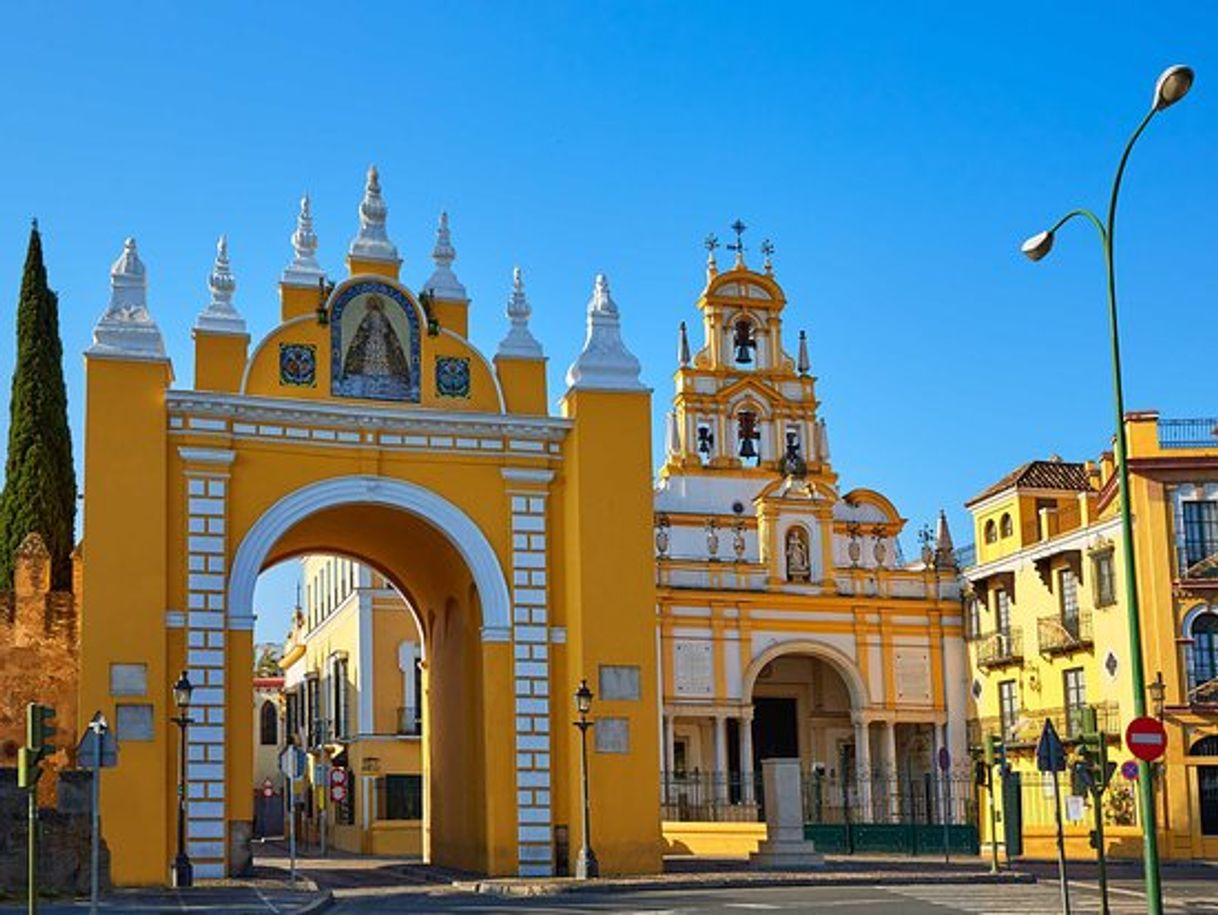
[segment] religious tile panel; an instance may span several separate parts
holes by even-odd
[[[438,396],[456,398],[468,398],[470,393],[470,363],[468,358],[458,357],[438,356],[435,363],[436,387]]]
[[[280,383],[284,385],[311,387],[316,385],[316,346],[309,344],[281,343],[279,349],[279,363]]]
[[[336,296],[330,310],[332,373],[331,389],[334,396],[396,401],[419,402],[420,336],[417,309],[404,292],[387,283],[378,281],[360,281],[343,288]]]

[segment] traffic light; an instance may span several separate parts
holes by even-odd
[[[1006,762],[1006,750],[1004,741],[1000,736],[991,734],[986,739],[986,744],[985,759],[987,766],[991,767],[996,765],[1005,766]]]
[[[1076,793],[1083,793],[1077,789],[1079,786],[1098,794],[1106,789],[1117,768],[1116,763],[1109,761],[1106,735],[1098,729],[1094,708],[1084,708],[1080,717],[1081,732],[1077,749],[1077,761],[1072,769],[1076,778]]]
[[[27,707],[26,724],[26,745],[18,750],[18,786],[25,789],[33,789],[41,775],[40,761],[55,751],[50,742],[57,730],[51,722],[55,717],[56,713],[54,708],[37,703],[29,703]]]

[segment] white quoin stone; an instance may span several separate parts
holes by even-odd
[[[107,356],[161,361],[166,359],[163,338],[147,307],[147,279],[145,267],[138,255],[135,238],[126,238],[122,254],[111,267],[111,293],[108,307],[93,329],[93,343],[85,353],[92,356]]]
[[[359,207],[360,226],[358,234],[352,241],[349,248],[349,256],[357,259],[400,263],[398,250],[388,237],[386,227],[388,208],[382,196],[377,167],[373,165],[368,170],[364,195]]]
[[[539,359],[544,357],[541,345],[532,334],[528,325],[531,314],[531,307],[526,297],[521,268],[518,266],[513,269],[513,287],[507,303],[506,314],[510,322],[510,328],[508,333],[498,346],[497,355],[506,357]]]
[[[436,231],[436,241],[432,253],[435,269],[423,288],[437,299],[466,302],[468,298],[466,290],[451,268],[458,254],[452,244],[447,212],[441,212]]]
[[[294,254],[293,259],[281,274],[281,282],[285,285],[316,287],[325,276],[325,272],[317,260],[318,239],[314,231],[310,197],[306,194],[301,198],[296,227],[291,237],[291,243]]]
[[[639,380],[640,362],[626,347],[621,337],[619,311],[610,294],[608,282],[604,274],[597,274],[593,292],[587,307],[587,333],[583,349],[567,372],[567,383],[571,389],[592,389],[629,391],[646,389]]]
[[[236,283],[231,271],[226,236],[221,236],[218,241],[216,257],[208,282],[211,298],[208,305],[196,320],[195,330],[238,335],[245,335],[247,331],[245,322],[233,305]]]

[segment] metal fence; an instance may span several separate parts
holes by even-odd
[[[1157,424],[1159,445],[1162,449],[1181,448],[1207,448],[1218,447],[1218,418],[1189,418],[1187,419],[1160,419]]]
[[[970,772],[951,771],[945,775],[927,772],[896,775],[879,771],[861,779],[852,774],[845,779],[814,769],[801,774],[804,822],[810,824],[943,824],[975,824],[977,816],[976,790]],[[765,800],[764,783],[760,771],[743,778],[741,773],[698,772],[686,773],[661,772],[662,819],[673,821],[733,822],[759,822],[764,820]]]
[[[1019,792],[1022,827],[1052,829],[1055,825],[1055,804],[1052,774],[1024,771],[1019,773]],[[1102,796],[1103,820],[1107,826],[1137,826],[1139,822],[1136,783],[1125,779],[1118,772]],[[1093,798],[1082,785],[1073,785],[1070,774],[1066,772],[1058,775],[1063,804],[1064,825],[1090,829],[1094,821]]]

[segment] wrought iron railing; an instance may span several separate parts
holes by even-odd
[[[1093,647],[1092,619],[1091,611],[1080,608],[1076,616],[1064,617],[1060,614],[1039,618],[1038,623],[1038,640],[1040,653],[1048,655],[1066,654]]]
[[[396,733],[400,735],[416,735],[421,734],[422,722],[421,709],[416,707],[398,707],[396,710],[397,714]]]
[[[1004,630],[998,630],[982,637],[977,642],[977,664],[981,667],[989,669],[1010,665],[1020,664],[1024,658],[1022,640],[1022,629],[1017,627]]]
[[[1023,748],[1035,745],[1038,739],[1046,719],[1051,720],[1060,737],[1067,740],[1077,739],[1082,732],[1085,706],[1073,706],[1037,709],[1021,709],[1011,721],[1005,721],[999,716],[991,716],[969,719],[966,724],[966,733],[969,746],[974,748],[983,746],[986,738],[991,735],[1001,736],[1008,748]],[[1118,738],[1123,731],[1119,704],[1114,701],[1089,706],[1096,711],[1096,727],[1111,738]]]
[[[1203,448],[1218,448],[1218,418],[1189,418],[1187,419],[1159,419],[1158,424],[1158,436],[1159,446],[1164,449]]]
[[[876,770],[870,773],[849,772],[846,777],[816,769],[801,773],[803,814],[805,824],[941,824],[945,822],[968,825],[976,822],[976,797],[972,772],[955,770],[945,773],[912,770],[895,775],[889,770]],[[760,771],[743,776],[738,772],[661,773],[661,806],[663,819],[671,821],[738,822],[763,822],[765,805],[763,776]]]

